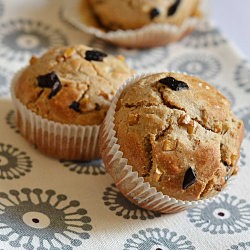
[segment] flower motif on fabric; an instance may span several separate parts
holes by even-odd
[[[147,49],[129,49],[117,47],[113,45],[105,43],[99,40],[95,39],[94,39],[90,41],[90,46],[99,48],[110,54],[120,55],[120,54],[125,56],[127,64],[132,68],[136,70],[139,73],[144,73],[152,69],[152,67],[156,68],[163,60],[167,58],[168,54],[168,47],[166,46]]]
[[[137,206],[129,201],[128,199],[124,197],[122,193],[119,192],[115,185],[116,184],[111,184],[111,186],[106,188],[106,189],[103,195],[104,204],[109,207],[110,211],[115,211],[117,216],[121,216],[125,219],[131,219],[135,220],[138,219],[143,220],[156,218],[162,216],[158,213],[142,209]]]
[[[238,199],[237,197],[228,195],[229,194],[223,194],[216,199],[209,203],[204,205],[201,205],[188,211],[187,215],[192,223],[197,227],[202,229],[203,232],[208,232],[212,234],[230,234],[239,233],[248,230],[250,227],[250,204],[247,204],[244,199]]]
[[[243,60],[237,67],[235,71],[235,80],[240,88],[243,88],[248,94],[250,91],[250,66],[247,61]]]
[[[236,115],[243,120],[245,129],[245,138],[249,140],[250,140],[250,107],[243,107],[245,108],[240,108],[240,109],[236,111]]]
[[[246,155],[244,151],[244,148],[241,147],[240,152],[239,167],[244,167],[246,164]]]
[[[16,119],[15,112],[14,110],[10,110],[7,114],[5,120],[6,118],[6,123],[8,124],[10,128],[14,130],[16,133],[20,133],[20,132],[17,127],[16,124]]]
[[[10,83],[10,78],[8,77],[12,74],[8,70],[1,67],[0,68],[0,97],[10,97],[10,91],[9,87]],[[1,51],[1,47],[0,49]]]
[[[76,173],[78,174],[97,175],[103,175],[107,172],[105,172],[105,168],[103,163],[102,160],[85,161],[72,161],[60,160],[61,163],[71,171]]]
[[[250,241],[248,242],[241,242],[237,245],[233,245],[230,247],[231,248],[226,250],[249,250],[250,248]]]
[[[67,196],[62,194],[56,195],[55,190],[48,190],[44,191],[40,189],[34,189],[24,188],[19,191],[10,189],[9,194],[2,192],[0,194],[0,241],[8,242],[13,247],[21,247],[28,250],[34,249],[35,245],[40,249],[46,250],[49,249],[58,249],[71,250],[76,246],[82,246],[84,240],[88,239],[90,236],[89,231],[93,228],[90,224],[91,218],[87,216],[86,217],[87,211],[81,208],[76,209],[80,204],[78,201],[74,200],[67,202]]]
[[[50,47],[60,45],[66,45],[67,41],[66,37],[58,29],[51,27],[51,24],[46,24],[41,21],[37,21],[28,19],[16,19],[14,20],[10,20],[7,22],[0,24],[0,56],[10,61],[11,60],[19,61],[28,60],[32,54],[39,54]]]
[[[229,102],[230,100],[231,106],[232,107],[234,107],[236,102],[236,99],[232,92],[232,91],[229,90],[228,87],[226,87],[218,85],[214,85],[227,99],[228,97]]]
[[[32,166],[32,162],[30,158],[26,153],[21,151],[13,146],[0,143],[0,179],[9,179],[7,180],[17,179],[23,176],[27,173],[31,171]]]
[[[224,44],[227,42],[220,32],[217,28],[211,27],[211,24],[204,22],[188,36],[185,37],[181,42],[184,46],[193,48],[197,49],[199,48],[216,47],[220,45]]]
[[[165,228],[164,229],[156,228],[148,228],[145,230],[141,230],[137,233],[136,234],[132,234],[132,237],[126,240],[126,242],[124,245],[124,250],[132,249],[145,250],[167,250],[171,249],[180,250],[192,250],[196,248],[192,245],[192,242],[188,240],[186,236],[182,235],[177,235],[177,233],[169,230]]]
[[[184,72],[188,74],[193,75],[200,77],[205,80],[209,80],[215,77],[219,73],[221,69],[221,65],[219,61],[214,57],[209,54],[203,53],[187,53],[189,54],[184,54],[178,57],[171,61],[168,67],[170,71],[177,71]]]

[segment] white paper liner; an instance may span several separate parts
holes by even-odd
[[[66,160],[84,160],[82,161],[92,160],[100,158],[100,154],[98,138],[99,134],[100,125],[87,126],[75,125],[62,124],[58,122],[50,121],[38,115],[26,107],[15,95],[15,84],[22,71],[21,69],[13,78],[11,86],[11,95],[14,106],[16,110],[17,126],[23,136],[31,143],[46,155]]]
[[[229,190],[235,177],[231,176],[225,188],[220,193],[213,197],[195,201],[184,201],[169,197],[169,196],[157,191],[155,187],[151,187],[149,183],[144,181],[144,178],[138,176],[138,172],[132,170],[132,166],[127,164],[128,160],[123,157],[123,153],[119,150],[120,146],[117,143],[116,133],[114,129],[114,117],[116,104],[124,88],[132,84],[142,78],[153,73],[148,73],[132,77],[127,80],[124,85],[122,85],[115,95],[101,128],[100,135],[100,141],[101,153],[106,169],[112,177],[117,187],[123,194],[126,197],[132,202],[142,208],[162,213],[173,213],[182,211],[204,203],[211,202],[213,198]],[[161,72],[153,72],[156,73],[163,73]]]
[[[84,32],[88,34],[93,35],[99,38],[117,45],[129,48],[143,48],[160,46],[175,41],[179,40],[183,37],[190,33],[197,25],[200,21],[200,19],[196,17],[191,17],[184,21],[181,26],[177,26],[169,24],[151,24],[143,27],[139,29],[130,30],[104,31],[96,25],[94,14],[93,16],[91,9],[87,5],[87,0],[71,0],[64,2],[63,11],[63,17],[69,22],[77,28]],[[86,6],[83,13],[83,6],[86,5]]]

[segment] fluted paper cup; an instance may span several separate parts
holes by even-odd
[[[168,24],[153,24],[147,25],[141,28],[133,30],[128,30],[106,31],[101,28],[98,24],[94,15],[88,5],[87,0],[73,0],[69,1],[65,1],[63,9],[63,16],[66,20],[79,29],[84,32],[91,35],[119,46],[130,48],[145,48],[154,47],[170,43],[179,40],[183,37],[190,33],[197,25],[200,21],[200,17],[191,17],[186,20],[179,26]]]
[[[38,149],[43,153],[49,156],[67,160],[83,160],[85,161],[100,158],[100,153],[98,140],[100,125],[89,126],[85,126],[69,124],[62,124],[58,122],[51,121],[38,115],[29,109],[16,97],[15,90],[15,86],[22,71],[19,71],[12,80],[11,89],[11,96],[16,112],[16,120],[17,126],[23,136]]]
[[[119,151],[120,147],[116,135],[114,120],[114,116],[117,102],[124,88],[150,74],[145,74],[128,79],[123,86],[119,89],[114,98],[103,123],[101,127],[100,136],[100,145],[102,158],[107,171],[113,179],[117,187],[123,194],[127,198],[133,203],[142,208],[163,213],[174,213],[182,211],[204,203],[210,202],[214,197],[193,201],[184,201],[175,199],[156,190],[156,188],[151,186],[150,183],[144,181],[144,178],[139,176],[137,171],[133,171],[133,167],[128,164],[128,159],[123,157],[123,152]],[[228,190],[229,182],[223,191]],[[230,177],[230,184],[232,179],[235,179]]]

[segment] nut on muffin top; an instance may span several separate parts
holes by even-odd
[[[143,77],[125,88],[122,92],[117,102],[114,122],[116,134],[123,156],[133,168],[142,177],[159,191],[172,197],[182,200],[196,200],[210,197],[222,190],[230,176],[237,171],[237,163],[240,153],[240,145],[242,141],[244,130],[243,122],[236,118],[231,110],[229,101],[211,85],[198,78],[178,73],[158,73]]]
[[[123,56],[112,56],[84,45],[78,45],[74,46],[53,48],[39,58],[33,57],[30,60],[30,65],[23,70],[19,76],[15,85],[15,92],[16,96],[26,107],[44,118],[65,124],[94,125],[101,124],[105,116],[114,95],[123,82],[134,73],[126,64]]]

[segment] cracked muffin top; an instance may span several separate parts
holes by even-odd
[[[134,72],[126,66],[125,59],[121,56],[112,56],[83,45],[78,45],[70,47],[53,48],[39,58],[32,57],[30,61],[30,65],[24,69],[19,77],[15,86],[15,92],[16,96],[26,107],[44,118],[57,122],[69,124],[92,125],[97,125],[102,123],[114,95],[124,80],[131,76]]]
[[[121,29],[133,29],[140,28],[146,25],[153,23],[168,23],[172,24],[179,25],[190,16],[197,14],[200,0],[133,0],[88,0],[89,3],[98,20],[99,20],[102,25],[108,29],[114,30]]]
[[[222,190],[230,176],[237,172],[237,164],[240,154],[240,145],[242,141],[244,132],[243,122],[235,117],[230,107],[230,102],[212,86],[204,81],[195,77],[176,73],[159,73],[145,76],[126,87],[122,92],[117,103],[114,122],[116,134],[123,156],[133,168],[142,177],[159,191],[174,198],[182,200],[196,200],[210,197]]]

